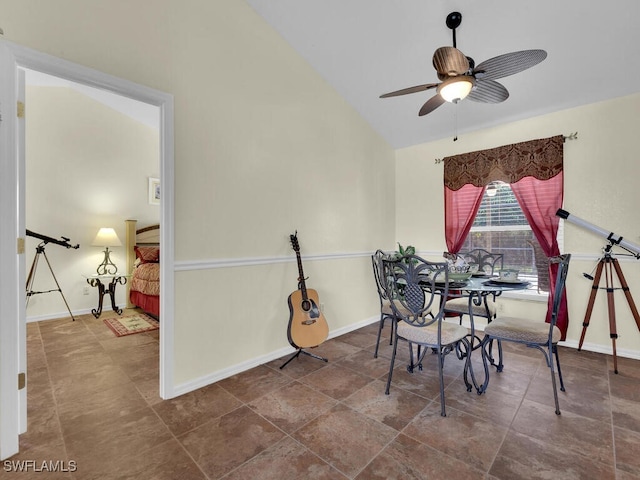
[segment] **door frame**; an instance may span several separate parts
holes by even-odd
[[[2,356],[0,363],[0,460],[14,455],[19,449],[19,435],[26,427],[26,393],[18,390],[18,375],[27,364],[20,361],[26,354],[26,316],[24,282],[26,267],[24,249],[19,250],[19,239],[25,240],[25,210],[24,199],[25,183],[24,140],[17,116],[17,103],[25,75],[19,75],[21,69],[30,69],[110,92],[156,106],[160,109],[160,177],[162,181],[162,194],[160,208],[161,233],[160,274],[160,304],[162,327],[160,331],[160,366],[159,393],[161,398],[166,399],[176,397],[174,374],[174,247],[174,108],[172,95],[0,39],[0,226],[0,329],[0,349]]]

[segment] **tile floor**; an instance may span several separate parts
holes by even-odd
[[[117,338],[98,320],[87,314],[72,322],[67,319],[28,324],[28,432],[21,437],[21,452],[10,460],[33,460],[42,471],[42,462],[75,462],[76,472],[14,472],[0,467],[0,478],[73,479],[263,479],[511,479],[640,479],[640,361],[619,358],[619,375],[613,374],[611,357],[561,348],[561,359],[567,392],[560,394],[562,416],[555,416],[548,371],[539,352],[507,347],[505,372],[492,374],[488,392],[481,396],[464,388],[461,362],[449,355],[445,367],[447,418],[440,417],[438,382],[433,369],[434,357],[426,359],[424,370],[410,375],[406,370],[406,346],[396,366],[390,396],[383,395],[389,362],[388,329],[378,359],[373,358],[376,324],[328,341],[312,351],[331,360],[327,364],[303,355],[280,371],[281,359],[165,402],[158,397],[158,331]]]

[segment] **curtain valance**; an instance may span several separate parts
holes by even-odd
[[[563,170],[563,145],[564,139],[562,135],[552,137],[528,141],[485,150],[467,153],[444,158],[444,185],[451,190],[458,190],[468,183],[481,188],[493,181],[501,181],[512,184],[526,177],[533,177],[540,180],[547,180],[554,177]]]

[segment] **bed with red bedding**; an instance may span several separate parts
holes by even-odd
[[[131,275],[129,286],[129,299],[130,303],[157,318],[160,316],[160,264],[159,225],[155,225],[141,229],[135,231],[135,241],[132,248],[133,253]]]

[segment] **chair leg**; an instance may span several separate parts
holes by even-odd
[[[554,394],[555,410],[556,416],[561,414],[559,406],[559,402],[558,397],[556,380],[554,366],[554,361],[553,356],[557,357],[556,358],[556,363],[559,368],[559,363],[557,353],[557,345],[548,344],[546,352],[543,348],[541,350],[545,356],[546,361],[549,368],[552,382],[553,394]],[[564,391],[564,385],[561,379],[561,389]],[[558,371],[560,379],[562,374]]]
[[[550,371],[552,382],[553,390],[555,405],[555,413],[558,415],[562,414],[561,413],[559,407],[559,402],[558,398],[556,382],[554,369],[553,366],[553,359],[550,359],[549,366],[550,364]]]
[[[407,367],[407,371],[410,373],[414,373],[413,372],[416,362],[414,364],[413,349],[413,343],[409,342],[408,341],[409,355],[410,359],[410,363]],[[420,345],[418,345],[417,348],[417,358],[420,358]]]
[[[438,367],[440,392],[441,412],[441,416],[446,417],[445,401],[444,386],[443,365],[444,361],[444,356],[441,348],[438,352]]]
[[[383,329],[386,317],[382,314],[379,323],[379,325],[377,337],[377,341],[375,350],[374,354],[374,358],[378,358],[378,352],[380,339],[381,337],[381,333]]]
[[[490,360],[492,365],[496,366],[497,372],[503,372],[503,352],[501,340],[495,339],[498,346],[498,365],[495,365],[495,361],[493,357],[492,351],[493,341],[494,340],[492,337],[489,344],[489,354]]]
[[[495,365],[495,360],[493,356],[493,339],[489,339],[486,343],[488,343],[488,346],[486,354],[489,362],[492,366]]]
[[[498,370],[496,371],[502,371],[503,362],[502,359],[502,347],[501,340],[495,339],[498,344],[498,355],[499,357],[498,362],[500,366],[499,370],[497,365],[496,365],[494,356],[493,355],[493,349],[494,339],[491,339],[488,346],[488,357],[490,365],[495,366]]]
[[[385,394],[389,396],[390,385],[391,383],[394,366],[397,349],[397,345],[398,337],[395,331],[396,327],[396,322],[392,322],[393,340],[393,344],[392,353],[389,372],[386,387]]]
[[[392,318],[391,319],[391,335],[389,335],[389,344],[390,346],[393,342],[393,336],[396,332],[395,330],[398,325],[398,319],[394,317]]]
[[[553,345],[553,351],[556,361],[557,370],[560,383],[560,390],[564,392],[565,391],[566,391],[564,386],[559,359],[557,345]]]

